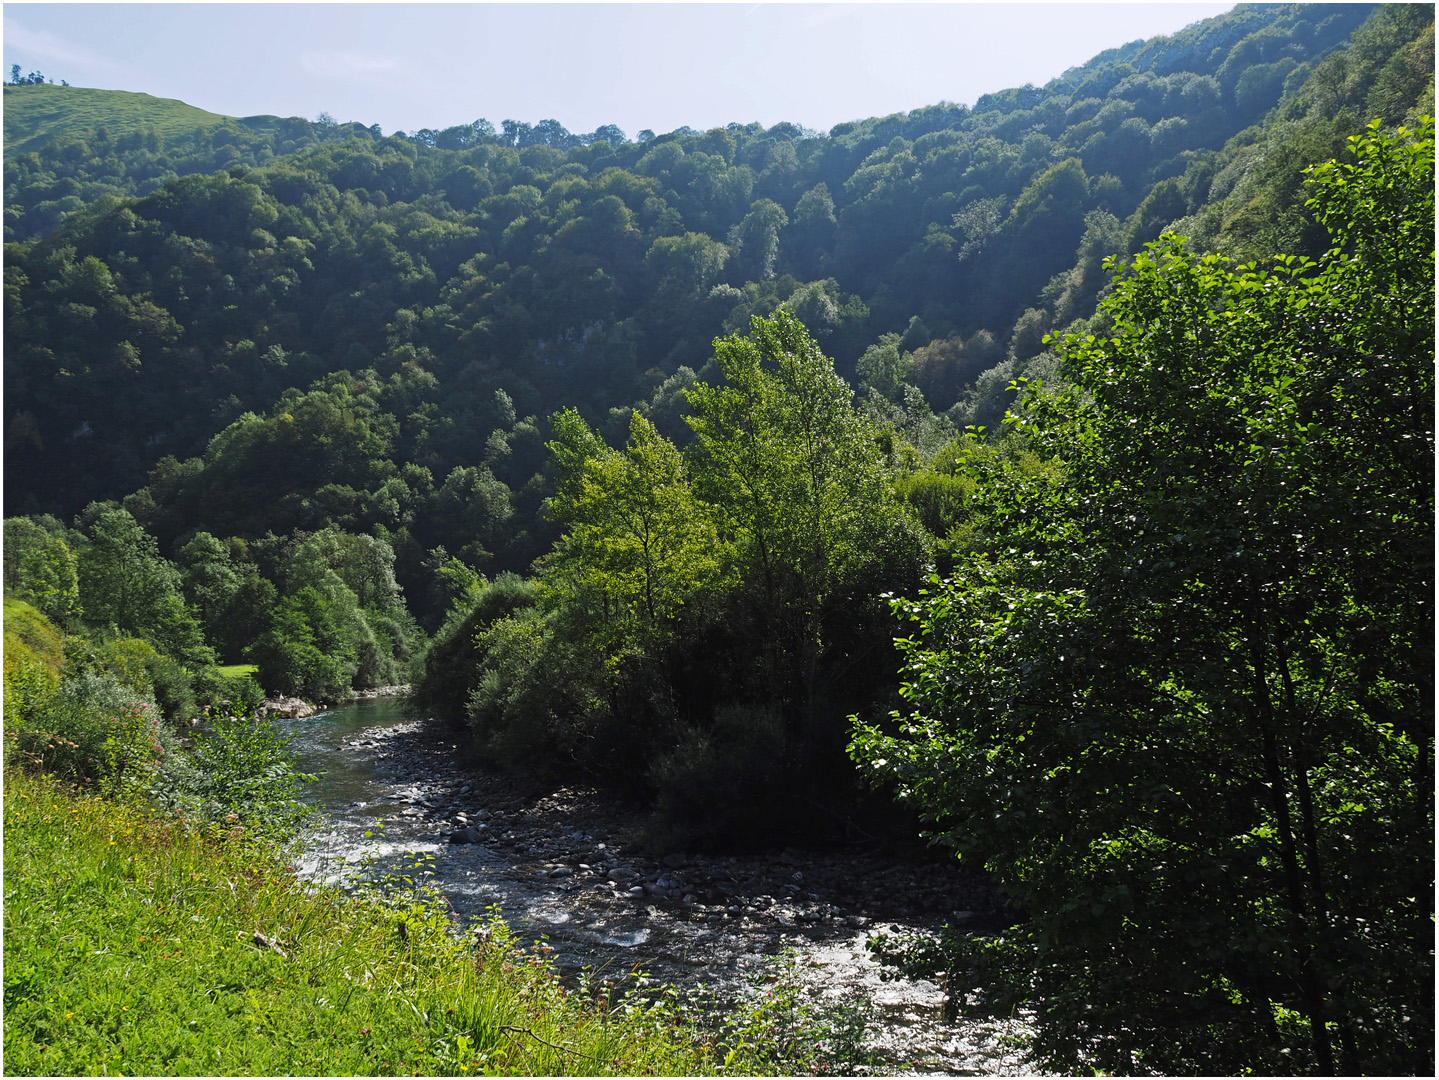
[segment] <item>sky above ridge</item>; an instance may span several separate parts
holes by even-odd
[[[479,119],[535,122],[552,117],[576,134],[614,123],[632,138],[643,128],[660,134],[685,125],[700,130],[732,123],[788,121],[824,132],[839,122],[906,111],[943,101],[972,104],[980,95],[1029,83],[1042,84],[1110,47],[1173,32],[1235,6],[1215,3],[797,4],[460,4],[145,4],[5,3],[4,71],[14,65],[75,85],[142,92],[228,115],[319,116],[378,125],[386,132],[446,127]]]

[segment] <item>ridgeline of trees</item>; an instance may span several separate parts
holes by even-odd
[[[47,79],[41,72],[33,70],[27,74],[22,74],[21,64],[13,64],[11,68],[10,85],[17,86],[47,85]],[[68,81],[62,80],[61,86],[69,87]],[[53,78],[48,80],[49,85],[55,84]]]
[[[150,693],[174,720],[236,688],[214,664],[255,663],[264,688],[328,701],[359,687],[414,680],[420,705],[468,724],[492,761],[611,784],[654,807],[654,844],[708,846],[891,829],[896,792],[944,844],[986,867],[1025,918],[1001,939],[881,943],[895,962],[983,989],[989,1004],[1040,1003],[1039,1053],[1055,1069],[1432,1072],[1432,894],[1433,8],[1419,5],[1243,6],[1173,36],[1113,49],[1050,83],[815,132],[754,124],[653,136],[505,122],[386,137],[364,126],[255,117],[181,134],[99,128],[6,156],[6,591],[66,631],[67,663]]]

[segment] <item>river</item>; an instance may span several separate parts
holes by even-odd
[[[943,1020],[943,993],[932,983],[914,980],[882,981],[864,941],[876,929],[933,928],[948,917],[972,917],[953,908],[993,902],[985,884],[959,875],[950,864],[901,862],[876,851],[805,852],[719,857],[675,852],[658,859],[642,852],[638,819],[589,790],[563,788],[536,792],[466,762],[462,735],[434,721],[411,719],[402,699],[380,699],[339,706],[311,717],[285,721],[299,768],[322,776],[304,796],[321,812],[296,856],[296,869],[310,880],[345,885],[364,877],[407,876],[435,884],[459,919],[487,916],[494,908],[523,940],[545,939],[562,974],[588,969],[617,978],[637,969],[660,981],[736,994],[784,953],[792,953],[808,993],[833,999],[860,991],[880,1018],[871,1044],[889,1062],[879,1071],[960,1075],[1023,1075],[1035,1071],[1023,1058],[1030,1018]],[[449,843],[453,832],[474,828],[478,843]]]

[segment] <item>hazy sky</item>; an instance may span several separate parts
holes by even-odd
[[[75,85],[145,92],[227,115],[332,116],[394,130],[436,129],[481,118],[533,122],[552,117],[577,134],[614,122],[632,138],[641,128],[663,133],[685,125],[701,130],[731,122],[792,122],[823,131],[842,121],[882,115],[946,101],[971,104],[983,93],[1049,80],[1107,48],[1177,30],[1230,9],[1233,4],[762,4],[279,4],[5,4],[4,71],[14,64]]]

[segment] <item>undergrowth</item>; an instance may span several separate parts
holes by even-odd
[[[111,801],[56,779],[10,769],[5,776],[4,1073],[57,1075],[675,1075],[839,1072],[858,1061],[864,1019],[852,1006],[823,1010],[804,1003],[795,982],[780,968],[754,998],[724,1015],[706,1014],[693,994],[649,988],[637,977],[618,987],[566,990],[540,948],[522,949],[499,918],[462,934],[437,897],[419,892],[357,895],[309,887],[295,877],[276,844],[223,820],[203,829],[132,802]]]

